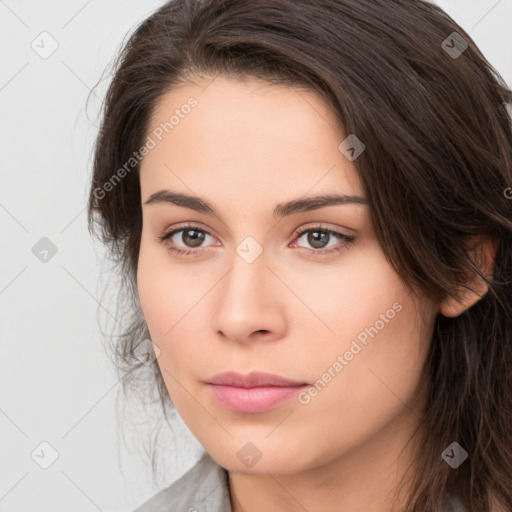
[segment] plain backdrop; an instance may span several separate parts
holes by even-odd
[[[151,479],[150,466],[133,450],[121,443],[115,425],[115,397],[120,384],[103,347],[97,316],[98,308],[111,312],[112,304],[100,302],[101,286],[106,277],[100,272],[104,249],[87,232],[85,207],[91,168],[91,149],[97,129],[97,111],[105,86],[96,89],[87,112],[85,102],[92,86],[98,81],[128,33],[163,2],[154,0],[0,0],[0,152],[1,158],[0,219],[2,234],[2,261],[0,273],[1,356],[0,361],[0,446],[3,460],[0,469],[0,512],[130,511],[162,487]],[[439,4],[469,33],[491,63],[512,87],[512,0],[438,0]],[[176,426],[181,455],[176,458],[172,439],[164,445],[168,455],[164,478],[170,484],[196,462],[202,449],[179,418]],[[144,416],[138,426],[144,436]]]

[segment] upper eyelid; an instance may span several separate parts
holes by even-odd
[[[218,238],[211,234],[209,230],[194,224],[184,224],[186,225],[175,227],[168,229],[164,230],[163,234],[160,238],[165,237],[169,239],[173,237],[180,232],[185,231],[188,229],[196,229],[205,233],[205,234],[214,238]]]
[[[324,225],[318,221],[315,225],[307,225],[296,228],[293,232],[294,237],[302,236],[306,232],[316,229],[328,232],[332,232],[332,234],[339,234],[349,238],[356,236],[352,233],[344,233],[339,230],[341,228],[335,228]],[[189,229],[196,229],[205,232],[209,237],[218,238],[210,232],[210,230],[192,222],[189,222],[171,229],[165,230],[163,235],[168,239],[172,238],[173,236],[182,231]]]

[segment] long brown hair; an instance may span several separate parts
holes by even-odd
[[[388,260],[411,289],[415,286],[439,300],[448,296],[459,298],[469,277],[479,273],[490,289],[478,302],[456,318],[437,315],[424,375],[428,384],[426,409],[416,436],[421,449],[406,510],[424,512],[440,510],[448,493],[456,492],[467,511],[489,512],[494,503],[512,511],[512,182],[512,92],[465,31],[438,6],[423,0],[172,0],[161,7],[135,29],[114,61],[114,74],[105,98],[100,131],[96,143],[88,209],[89,230],[107,244],[127,293],[121,295],[117,314],[127,322],[122,333],[115,338],[114,353],[127,395],[139,390],[144,402],[147,390],[139,384],[145,379],[155,389],[166,416],[172,405],[156,362],[147,367],[134,356],[134,348],[149,335],[138,302],[135,280],[142,225],[138,159],[130,160],[147,139],[151,112],[164,93],[199,76],[253,76],[274,83],[303,86],[326,99],[347,135],[355,133],[367,148],[354,162],[366,194],[376,235]],[[466,242],[477,234],[498,241],[493,270],[489,280],[469,255]],[[468,459],[454,470],[440,456],[454,440],[468,452]]]

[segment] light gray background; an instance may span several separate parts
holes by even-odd
[[[1,351],[0,366],[0,416],[2,464],[0,468],[0,511],[130,511],[159,489],[136,452],[119,443],[115,425],[115,397],[119,384],[102,344],[96,316],[105,276],[99,277],[104,248],[91,240],[86,227],[85,207],[91,167],[91,150],[97,127],[99,100],[93,97],[87,114],[84,101],[128,33],[163,1],[152,0],[0,0],[0,40],[2,48],[0,70],[0,135],[1,161],[0,218],[2,233],[2,262],[0,276]],[[471,35],[492,64],[512,87],[512,0],[438,0],[439,4]],[[176,427],[185,456],[175,459],[172,440],[168,441],[166,482],[170,483],[195,463],[202,448],[179,420]],[[32,253],[32,247],[43,237],[49,238],[58,250],[45,264]],[[42,469],[30,456],[44,462],[52,453],[42,442],[49,442],[60,455],[48,469]],[[51,50],[52,39],[40,33],[47,31],[59,46],[53,54],[43,59],[30,45],[38,45],[38,52]],[[107,298],[101,300],[103,312],[115,310]],[[105,83],[95,91],[100,99],[105,91]],[[144,435],[144,418],[140,418],[140,432]],[[139,442],[135,437],[129,444],[136,448]]]

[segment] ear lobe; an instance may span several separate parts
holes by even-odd
[[[476,303],[488,292],[488,285],[479,275],[475,273],[473,279],[466,281],[466,285],[474,290],[474,292],[467,288],[462,289],[461,303],[449,296],[442,301],[439,306],[439,310],[443,316],[450,317],[457,317]],[[481,271],[490,281],[492,274],[495,256],[497,251],[497,242],[491,240],[490,238],[482,236],[479,237],[475,236],[470,239],[470,247],[469,252],[473,260]]]

